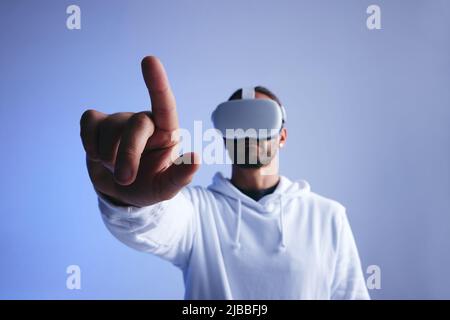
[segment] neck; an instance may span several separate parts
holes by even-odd
[[[232,172],[231,183],[238,188],[244,190],[260,190],[267,189],[274,186],[278,183],[280,178],[278,172],[274,172],[274,174],[266,175],[263,170],[266,168],[252,169],[254,168],[243,168],[233,165],[232,168]]]

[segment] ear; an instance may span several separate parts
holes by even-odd
[[[280,136],[279,141],[279,147],[281,148],[285,145],[287,138],[287,129],[284,127],[283,127],[280,133],[279,138]]]

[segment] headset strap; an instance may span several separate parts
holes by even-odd
[[[254,87],[246,87],[242,88],[242,99],[255,99],[255,91]]]
[[[255,99],[255,91],[254,87],[243,87],[242,90],[242,99]],[[287,116],[286,111],[283,105],[280,105],[282,113],[282,117],[283,123],[285,123],[287,119]]]

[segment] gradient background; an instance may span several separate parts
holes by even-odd
[[[184,290],[181,273],[168,263],[156,257],[131,250],[114,239],[103,226],[84,163],[84,153],[79,137],[79,118],[86,108],[95,108],[104,112],[139,111],[149,107],[149,100],[140,72],[140,59],[149,53],[159,56],[165,65],[177,99],[182,127],[192,128],[194,120],[202,120],[210,127],[209,113],[236,89],[246,85],[266,85],[279,95],[287,109],[289,138],[281,157],[282,173],[292,179],[306,179],[316,192],[339,201],[346,206],[364,268],[375,263],[382,269],[382,290],[370,290],[372,298],[450,298],[450,37],[450,1],[444,0],[264,1],[259,0],[127,1],[6,1],[0,1],[0,108],[1,121],[0,212],[0,298],[75,299],[117,298],[182,299]],[[369,31],[366,27],[366,8],[371,4],[379,4],[382,14],[382,30]],[[81,268],[82,290],[66,290],[66,266],[77,263]],[[82,30],[66,29],[66,9],[71,3],[81,6]],[[203,165],[193,183],[206,186],[217,169],[229,174],[229,167]]]

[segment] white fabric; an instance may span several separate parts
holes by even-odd
[[[244,99],[255,99],[255,91],[254,87],[244,87],[243,89],[242,87],[242,91],[241,98]]]
[[[220,172],[214,176],[213,183],[206,189],[202,187],[186,187],[173,198],[154,205],[142,208],[116,206],[99,196],[99,205],[104,222],[112,234],[125,244],[138,250],[154,254],[173,263],[183,271],[187,299],[369,299],[356,246],[343,205],[312,192],[307,181],[292,182],[283,176],[274,193],[265,196],[257,202],[249,198],[232,185]]]

